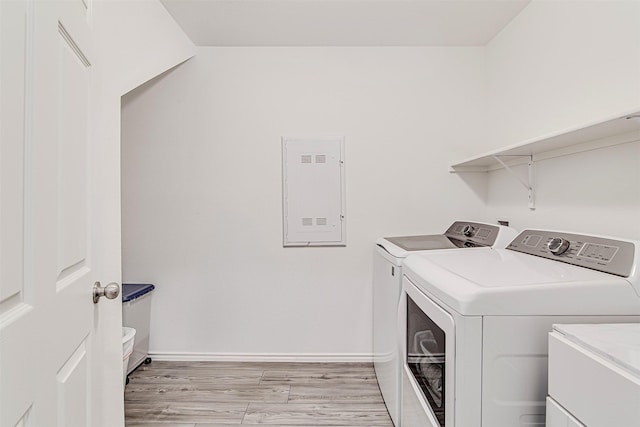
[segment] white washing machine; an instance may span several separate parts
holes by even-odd
[[[446,230],[444,234],[379,238],[377,242],[374,257],[373,302],[373,350],[375,371],[386,406],[396,427],[400,427],[400,370],[401,366],[400,349],[400,340],[397,327],[397,311],[402,283],[402,262],[409,254],[437,250],[445,250],[475,247],[505,247],[518,233],[510,227],[474,222],[456,221]]]
[[[402,394],[401,416],[404,427],[495,427],[544,426],[547,388],[548,335],[554,323],[640,323],[640,283],[638,279],[638,242],[541,230],[525,230],[505,249],[474,248],[464,251],[435,252],[411,255],[405,259],[403,285],[399,310],[398,328],[403,339]]]
[[[640,425],[640,323],[633,324],[564,324],[554,325],[553,330],[549,335],[549,381],[547,403],[546,427],[635,427]]]

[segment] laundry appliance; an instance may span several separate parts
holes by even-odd
[[[640,352],[640,322],[630,324],[556,324],[549,336],[549,378],[547,402],[546,427],[632,427],[640,425]]]
[[[402,283],[402,261],[410,254],[438,250],[448,250],[475,247],[504,247],[518,234],[515,230],[507,226],[465,221],[455,221],[443,234],[379,238],[377,242],[374,257],[373,302],[373,350],[375,371],[386,406],[396,427],[400,427],[401,421],[399,416],[400,406],[400,370],[401,366],[400,349],[400,339],[396,325],[397,321],[397,311]]]
[[[403,339],[402,398],[401,416],[404,427],[511,427],[545,425],[545,400],[547,392],[548,335],[554,323],[640,323],[640,283],[637,270],[639,242],[593,236],[543,230],[524,230],[504,249],[472,248],[465,251],[434,252],[411,255],[405,259],[403,285],[399,309],[398,328]]]

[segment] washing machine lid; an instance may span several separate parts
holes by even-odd
[[[447,249],[454,249],[460,247],[462,242],[456,245],[460,241],[455,241],[443,235],[422,235],[420,236],[404,236],[380,238],[376,241],[377,245],[381,247],[393,256],[397,258],[404,258],[413,252],[420,251]]]
[[[406,258],[404,264],[404,273],[409,281],[424,292],[460,314],[471,315],[640,315],[640,298],[630,281],[626,278],[507,249],[473,248],[463,251],[436,252],[412,255]]]
[[[377,239],[376,243],[391,255],[397,258],[404,258],[413,253],[421,251],[441,250],[483,246],[505,247],[518,233],[511,227],[468,221],[455,221],[443,234],[408,236],[389,237]]]

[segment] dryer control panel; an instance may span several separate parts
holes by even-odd
[[[600,271],[625,277],[630,276],[633,270],[635,254],[635,246],[633,242],[600,237],[543,230],[524,230],[509,244],[508,249],[553,260]]]
[[[445,236],[453,241],[457,241],[457,246],[465,246],[469,247],[480,246],[492,246],[495,242],[500,231],[500,227],[493,225],[481,223],[471,222],[456,221],[444,232]]]

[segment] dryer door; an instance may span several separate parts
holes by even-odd
[[[404,355],[404,368],[416,395],[432,421],[434,427],[454,426],[454,396],[455,324],[453,317],[421,292],[404,276],[403,283],[403,301],[406,320],[404,331],[405,350]]]

